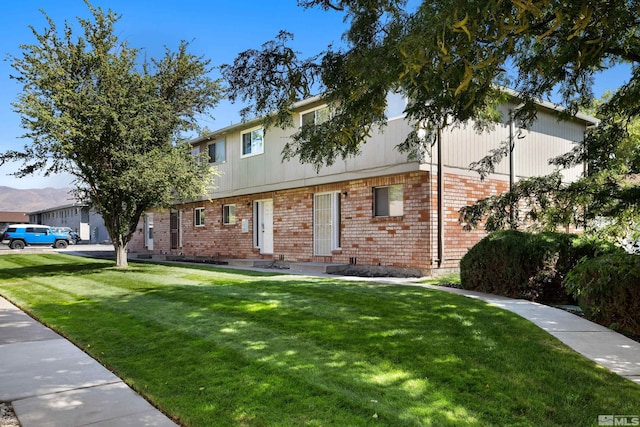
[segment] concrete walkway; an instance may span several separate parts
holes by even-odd
[[[77,347],[30,317],[4,299],[0,297],[0,401],[11,402],[22,427],[72,427],[89,425],[98,427],[117,426],[177,426],[172,421],[127,386],[124,382]]]
[[[0,401],[11,402],[23,427],[128,426],[177,426],[173,422],[133,391],[117,377],[74,345],[34,320],[0,296]],[[531,302],[459,289],[419,284],[409,279],[346,277],[289,270],[279,270],[284,274],[299,274],[423,287],[459,294],[484,301],[522,316],[557,338],[576,351],[600,365],[640,385],[640,343],[566,311]],[[264,269],[246,268],[250,270],[265,271]]]

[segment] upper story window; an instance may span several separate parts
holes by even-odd
[[[199,207],[201,208],[195,208],[194,211],[194,226],[198,227],[200,226],[204,226],[205,212],[205,208],[203,207]]]
[[[264,128],[257,128],[241,134],[241,140],[242,148],[241,157],[245,157],[264,153]]]
[[[222,163],[226,161],[226,153],[225,142],[224,140],[218,141],[208,145],[209,163]]]
[[[324,107],[303,113],[301,113],[301,126],[307,124],[320,124],[330,119],[330,110],[328,106]]]
[[[374,216],[378,217],[403,216],[403,185],[390,185],[392,186],[380,187],[373,188],[374,208]]]

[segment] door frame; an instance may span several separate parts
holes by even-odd
[[[153,220],[153,213],[146,213],[145,216],[145,226],[144,230],[145,234],[145,245],[149,251],[153,251],[154,246],[153,241],[153,229],[154,225]]]
[[[170,213],[170,247],[172,250],[176,250],[182,247],[182,238],[181,215],[181,211],[177,210],[171,210]]]
[[[332,192],[315,193],[313,196],[313,219],[314,223],[313,232],[313,250],[315,256],[332,256],[331,252],[335,250],[340,250],[341,216],[341,200],[340,198],[341,192]],[[328,197],[330,211],[327,223],[323,224],[318,223],[319,218],[317,210],[319,197]],[[330,248],[328,253],[321,252],[319,246],[319,238],[326,240],[330,240]],[[320,231],[324,231],[324,235],[320,236]]]
[[[268,199],[263,199],[254,201],[254,247],[259,249],[261,254],[268,254],[270,255],[274,253],[273,204],[273,198]],[[264,205],[269,206],[270,204],[270,209],[266,210]]]

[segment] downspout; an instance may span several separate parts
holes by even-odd
[[[510,109],[509,112],[509,192],[513,191],[515,180],[514,161],[514,157],[513,153],[514,149],[514,127],[513,110]],[[515,211],[513,203],[510,207],[510,228],[513,229],[515,222]]]
[[[583,134],[584,153],[583,168],[583,176],[588,177],[590,173],[588,157],[588,147],[586,143],[584,143],[590,131],[598,126],[596,123],[592,125],[587,125]],[[587,217],[588,213],[588,206],[583,207],[585,210],[583,214],[583,227],[586,232],[588,225]]]
[[[438,268],[442,267],[444,260],[444,224],[443,201],[444,184],[443,175],[442,146],[442,127],[438,126],[437,131],[437,184],[438,188],[437,191],[437,221],[438,259]]]
[[[513,154],[514,148],[514,127],[513,110],[509,110],[509,191],[512,191],[515,182],[514,163],[514,158]]]

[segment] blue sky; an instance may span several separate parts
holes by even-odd
[[[128,41],[132,47],[142,48],[149,58],[162,56],[165,46],[174,51],[182,39],[190,42],[190,52],[210,59],[213,65],[231,63],[238,53],[250,48],[259,48],[264,41],[271,40],[282,28],[295,34],[294,46],[306,57],[325,49],[330,44],[338,45],[346,27],[339,12],[298,8],[296,0],[208,0],[93,0],[91,4],[120,13],[123,17],[116,25],[116,33],[120,39]],[[39,9],[44,9],[60,29],[66,20],[74,24],[78,16],[88,18],[90,14],[83,0],[6,0],[0,2],[0,50],[3,60],[0,64],[0,151],[19,149],[28,141],[18,137],[23,133],[20,124],[20,118],[10,105],[17,97],[21,87],[8,77],[13,70],[5,59],[7,55],[20,55],[19,44],[35,42],[29,26],[41,32],[46,26],[46,21]],[[68,176],[44,177],[40,175],[19,179],[6,175],[15,170],[15,165],[2,165],[0,169],[0,185],[18,188],[69,187],[71,182]],[[213,112],[216,121],[201,123],[213,130],[239,121],[239,106],[223,101]],[[622,67],[599,76],[595,89],[596,96],[600,96],[605,90],[618,88],[629,76],[629,68]]]
[[[295,34],[294,46],[306,57],[325,49],[330,43],[339,44],[345,28],[340,13],[298,7],[296,0],[256,1],[238,0],[234,1],[222,0],[92,0],[92,4],[106,10],[110,8],[122,16],[116,27],[116,33],[120,40],[127,40],[132,47],[142,48],[148,57],[162,57],[165,45],[174,51],[182,39],[190,42],[189,52],[211,59],[212,65],[231,63],[239,52],[252,48],[258,48],[266,41],[273,39],[280,29],[285,29]],[[48,24],[39,9],[44,9],[60,29],[66,20],[75,24],[77,17],[89,18],[90,13],[82,0],[2,0],[0,4],[0,52],[3,60],[0,64],[0,150],[21,149],[28,140],[19,138],[23,131],[20,126],[20,118],[10,105],[17,97],[21,87],[8,77],[14,71],[5,59],[7,54],[20,55],[19,44],[36,42],[29,25],[41,32]],[[2,165],[0,169],[0,185],[18,188],[68,187],[71,180],[66,176],[48,177],[36,176],[19,179],[7,175],[15,170],[15,165]],[[239,106],[222,101],[213,112],[215,121],[201,123],[212,130],[240,122]]]

